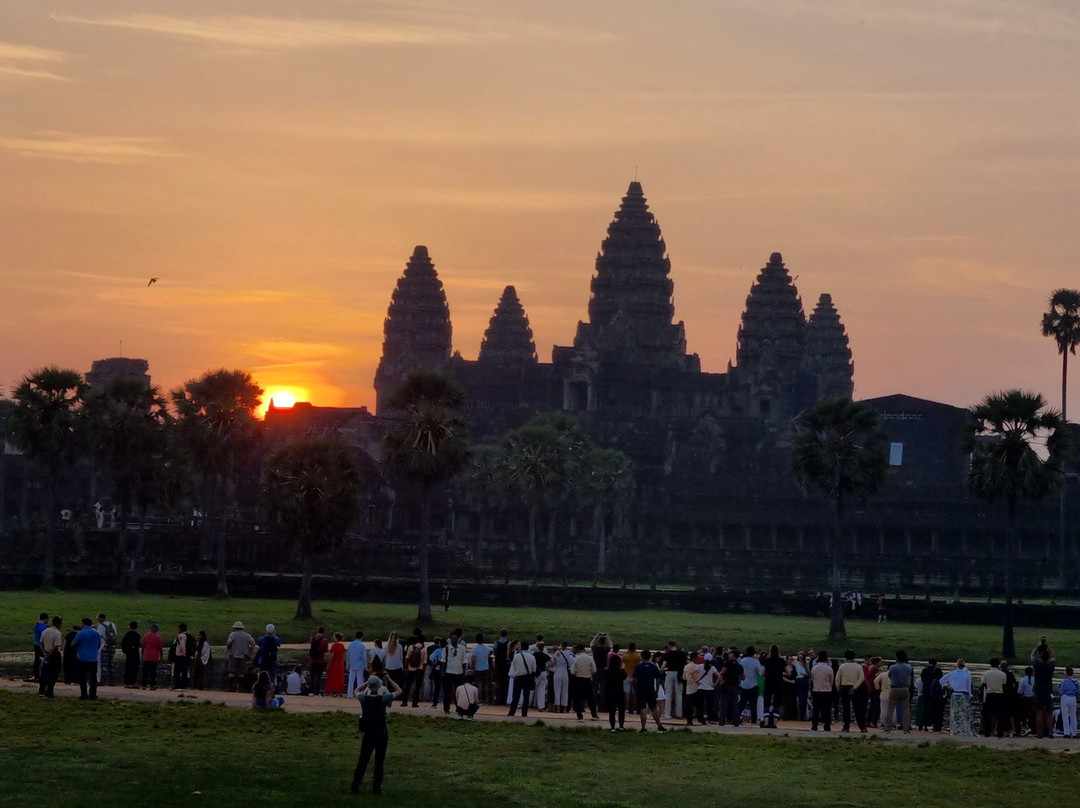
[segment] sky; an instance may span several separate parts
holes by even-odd
[[[1080,6],[1071,0],[597,0],[406,2],[242,0],[42,0],[0,4],[0,341],[0,392],[9,393],[25,373],[51,363],[86,371],[94,359],[121,355],[148,359],[154,382],[167,391],[211,368],[245,368],[269,391],[289,391],[320,406],[374,406],[373,380],[389,298],[415,244],[427,245],[450,301],[454,349],[473,359],[504,284],[514,284],[531,321],[541,359],[570,342],[586,308],[596,253],[629,182],[637,176],[664,233],[672,265],[676,315],[705,371],[722,372],[735,357],[738,322],[755,275],[774,251],[782,252],[809,314],[822,291],[832,293],[854,353],[856,398],[902,393],[967,407],[993,391],[1021,386],[1060,404],[1060,356],[1038,326],[1052,290],[1080,286]]]

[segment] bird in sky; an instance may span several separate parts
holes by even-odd
[[[151,277],[147,285],[148,287],[158,281],[158,277]]]

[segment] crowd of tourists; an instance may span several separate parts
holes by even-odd
[[[468,644],[460,628],[429,641],[418,629],[404,638],[396,633],[368,644],[360,630],[350,639],[319,626],[298,658],[279,666],[282,642],[272,623],[256,638],[237,620],[225,641],[225,687],[236,692],[253,692],[253,707],[280,707],[284,696],[347,696],[361,692],[368,677],[376,674],[402,704],[416,708],[423,703],[470,719],[482,705],[502,705],[510,716],[537,711],[574,713],[578,720],[606,718],[613,733],[624,729],[626,713],[639,715],[642,733],[650,716],[658,732],[668,720],[708,726],[775,726],[777,720],[807,722],[813,731],[884,729],[943,731],[947,725],[952,736],[991,735],[1076,736],[1078,681],[1070,666],[1057,681],[1057,659],[1045,636],[1031,654],[1030,665],[1014,671],[1008,662],[992,657],[986,670],[975,677],[962,658],[947,668],[933,659],[916,669],[900,649],[888,663],[877,655],[859,659],[850,649],[835,660],[824,650],[807,649],[783,656],[776,644],[767,649],[701,646],[691,651],[671,641],[657,651],[615,644],[607,633],[597,633],[589,643],[548,645],[541,634],[526,640],[513,639],[505,628],[492,643],[479,633]],[[166,637],[155,622],[143,632],[134,620],[123,634],[103,613],[65,629],[63,618],[42,613],[34,630],[35,676],[42,697],[51,697],[57,679],[80,685],[80,699],[96,699],[98,683],[112,684],[116,652],[122,655],[123,687],[157,689],[160,666],[168,666],[168,685],[174,690],[203,689],[208,683],[214,653],[205,630],[192,634],[182,622]],[[972,704],[981,706],[976,723]]]

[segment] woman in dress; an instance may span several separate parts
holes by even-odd
[[[334,641],[330,648],[330,660],[328,665],[325,692],[332,696],[343,696],[345,689],[345,663],[346,647],[343,642],[344,636],[340,633],[335,633],[333,637]]]
[[[951,693],[950,702],[950,734],[954,737],[973,737],[974,733],[970,701],[972,682],[972,678],[963,659],[958,659],[954,670],[943,676],[941,680],[942,686],[948,688]]]
[[[386,642],[384,663],[386,675],[404,692],[405,679],[404,660],[404,648],[400,642],[397,633],[393,631]]]
[[[202,690],[205,686],[206,677],[211,658],[211,648],[205,631],[199,631],[197,637],[195,654],[192,671],[193,685],[196,690]]]

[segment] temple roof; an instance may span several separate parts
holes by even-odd
[[[527,316],[519,300],[514,285],[506,286],[489,324],[480,347],[479,362],[506,365],[534,364],[538,362],[534,340]]]

